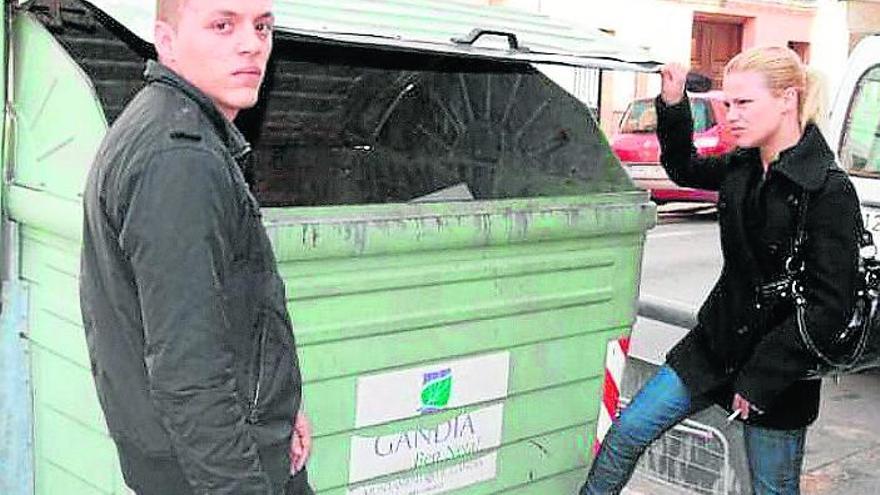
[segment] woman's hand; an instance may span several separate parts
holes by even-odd
[[[303,469],[310,454],[312,443],[312,432],[310,423],[305,414],[301,411],[297,413],[294,423],[292,439],[290,448],[291,468],[291,473],[298,472]]]
[[[670,106],[678,103],[684,98],[688,70],[679,64],[672,63],[663,66],[661,69],[662,84],[661,89],[661,97],[664,103]]]
[[[734,412],[739,412],[739,417],[744,421],[748,419],[749,413],[751,408],[749,402],[744,397],[737,393],[734,396],[732,404],[732,408]]]
[[[748,420],[751,411],[759,414],[763,414],[762,410],[752,404],[744,397],[737,392],[734,396],[732,404],[732,409],[735,413],[730,416],[730,420],[737,416],[744,421]]]

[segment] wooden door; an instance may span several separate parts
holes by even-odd
[[[791,49],[797,53],[800,57],[804,64],[808,64],[810,60],[810,43],[806,42],[789,41],[787,45]]]
[[[728,61],[742,49],[742,24],[732,20],[695,19],[693,27],[692,40],[691,69],[709,77],[713,80],[713,88],[720,88],[723,76],[723,70]]]

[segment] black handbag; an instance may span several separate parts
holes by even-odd
[[[865,229],[861,221],[858,223],[859,239],[858,272],[855,303],[849,323],[819,346],[807,327],[805,315],[807,303],[802,280],[806,268],[802,255],[803,248],[807,240],[806,225],[808,195],[805,191],[799,204],[797,224],[790,254],[785,263],[786,276],[791,282],[789,294],[795,305],[797,327],[804,347],[816,358],[817,365],[807,373],[810,378],[831,376],[857,372],[880,366],[880,299],[880,261],[877,257],[877,249],[873,242],[873,235]]]

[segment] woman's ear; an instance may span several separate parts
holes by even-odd
[[[784,89],[782,95],[785,110],[790,111],[797,113],[799,106],[799,95],[798,90],[792,87],[787,87],[789,88]]]

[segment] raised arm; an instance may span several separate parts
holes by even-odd
[[[661,162],[670,178],[679,186],[711,190],[718,190],[726,172],[729,168],[730,154],[718,157],[700,157],[693,145],[693,121],[688,98],[685,93],[687,70],[675,63],[663,67],[661,72],[662,80],[661,94],[655,100],[658,119],[657,133],[661,151]]]

